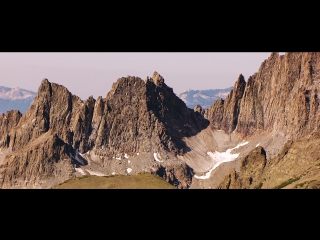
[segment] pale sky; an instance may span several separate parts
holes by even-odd
[[[271,52],[151,52],[38,52],[0,52],[0,86],[10,87],[11,88],[18,87],[36,92],[43,78],[47,78],[51,82],[63,85],[72,93],[84,100],[92,95],[96,100],[98,96],[105,97],[112,87],[112,83],[116,82],[118,78],[130,76],[141,77],[144,81],[148,75],[150,78],[155,70],[163,76],[167,85],[172,88],[176,94],[188,89],[198,90],[227,88],[233,86],[239,75],[243,74],[246,80],[258,70],[262,62],[270,56]]]

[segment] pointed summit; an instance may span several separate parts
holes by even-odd
[[[49,82],[47,78],[43,78],[42,82]]]
[[[241,74],[240,74],[237,81],[235,82],[233,91],[235,96],[234,95],[235,101],[237,98],[237,101],[241,99],[243,95],[245,89],[246,83],[246,82],[243,75]]]
[[[275,59],[279,56],[279,52],[272,52],[268,59],[272,59],[275,58]]]
[[[245,82],[245,81],[244,77],[241,73],[238,78],[237,82]]]
[[[159,74],[155,71],[153,74],[152,78],[156,86],[157,86],[161,87],[164,82],[164,78]]]
[[[41,83],[38,89],[38,95],[40,95],[40,93],[45,92],[49,92],[51,96],[51,83],[47,80],[49,79],[45,78],[41,81]]]

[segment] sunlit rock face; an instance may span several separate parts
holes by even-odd
[[[226,102],[217,102],[204,114],[211,122],[211,128],[220,128],[226,131],[233,131],[243,138],[249,139],[264,133],[270,133],[286,139],[288,143],[280,145],[282,149],[277,155],[270,158],[266,161],[268,155],[263,147],[258,146],[241,159],[239,169],[231,171],[217,188],[319,188],[319,173],[316,167],[319,157],[316,150],[319,139],[320,121],[319,100],[320,78],[320,53],[295,52],[286,54],[281,56],[277,53],[272,53],[269,58],[262,63],[257,73],[249,77],[245,84],[239,104],[226,104]],[[222,125],[226,116],[226,108],[236,116],[236,124]]]
[[[264,131],[273,131],[294,139],[305,134],[319,129],[320,125],[319,102],[320,66],[320,53],[298,53],[287,53],[281,56],[277,53],[272,53],[269,58],[262,63],[257,73],[253,74],[245,83],[243,76],[241,75],[226,100],[217,101],[208,109],[205,115],[211,122],[212,127],[218,129],[222,129],[228,132],[235,131],[245,137]]]

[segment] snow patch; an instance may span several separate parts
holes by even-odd
[[[84,169],[79,168],[75,168],[75,170],[83,175],[86,175],[84,171],[82,170]]]
[[[139,155],[139,153],[136,154]]]
[[[90,150],[88,151],[87,152],[83,154],[79,153],[80,156],[84,158],[83,155],[89,154],[90,152]]]
[[[211,172],[221,164],[221,163],[226,162],[232,161],[238,157],[240,153],[232,154],[231,155],[231,151],[247,144],[249,143],[247,142],[242,142],[244,143],[239,143],[236,147],[229,149],[228,149],[224,152],[219,152],[215,151],[214,153],[210,152],[207,152],[207,153],[213,161],[213,167],[207,172],[202,176],[194,175],[195,178],[200,179],[206,179],[210,178]]]
[[[112,172],[112,175],[115,175],[115,172]]]
[[[117,160],[121,160],[121,157],[116,157]]]
[[[89,175],[103,176],[107,176],[105,174],[93,171],[89,170],[86,169],[86,171],[87,171],[91,174]]]
[[[129,157],[125,152],[124,156],[127,160]]]
[[[261,144],[259,143],[255,146],[257,147]]]
[[[130,160],[128,160],[128,163],[130,163]]]
[[[210,96],[205,95],[198,93],[199,94],[194,94],[193,97],[196,98],[198,97],[201,98],[208,100],[212,99],[211,98]]]
[[[230,152],[234,149],[236,149],[249,143],[247,140],[246,142],[244,142],[239,144],[235,147],[230,150]],[[228,148],[227,152],[229,150]]]
[[[229,93],[230,92],[220,92],[216,95],[222,98],[226,98]]]
[[[157,157],[157,153],[152,154],[154,155],[154,157],[155,161],[160,162],[164,162],[162,161]]]
[[[133,170],[131,168],[127,168],[127,173],[129,173]]]

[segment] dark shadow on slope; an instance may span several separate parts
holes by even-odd
[[[160,137],[163,141],[163,143],[167,149],[165,149],[170,151],[174,150],[178,150],[181,154],[181,149],[183,153],[191,151],[191,150],[186,144],[183,140],[184,137],[189,137],[193,136],[197,134],[208,126],[210,122],[200,113],[188,108],[184,102],[179,98],[175,94],[172,88],[169,87],[164,83],[160,86],[155,85],[155,83],[151,81],[146,82],[147,92],[147,106],[149,111],[152,111],[159,120],[165,127],[164,131]],[[171,147],[170,141],[175,146]]]
[[[70,157],[72,158],[72,162],[74,165],[75,163],[77,167],[88,165],[88,161],[80,155],[80,154],[77,149],[76,150],[70,151]]]

